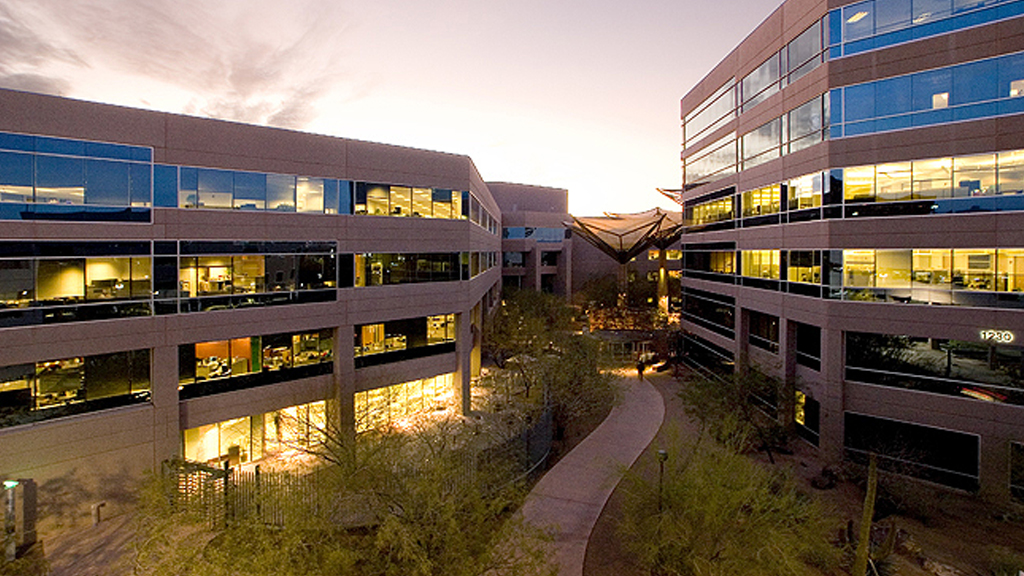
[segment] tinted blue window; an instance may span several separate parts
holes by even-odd
[[[951,105],[991,100],[998,97],[998,60],[985,60],[957,66],[953,68],[953,88],[950,100]]]
[[[839,44],[842,40],[842,19],[841,10],[837,9],[829,12],[828,17],[828,32],[827,45],[834,45]]]
[[[102,158],[128,160],[132,160],[132,149],[127,146],[103,143],[86,142],[84,145],[84,152],[86,156]]]
[[[857,122],[844,125],[845,131],[845,136],[854,136],[864,134],[872,133],[876,131],[875,126],[875,122],[872,120]]]
[[[842,8],[842,17],[844,25],[844,40],[848,42],[852,40],[868,37],[874,33],[874,0],[863,2],[848,6]]]
[[[0,152],[0,185],[20,186],[31,187],[33,184],[33,156],[29,154],[24,154],[8,152]]]
[[[127,206],[129,202],[129,171],[127,163],[102,160],[85,160],[85,167],[86,187],[85,194],[85,203],[112,206]]]
[[[953,109],[953,121],[966,120],[991,116],[999,114],[999,102],[984,102],[982,103],[961,106]]]
[[[1024,97],[1017,97],[999,102],[999,114],[1012,114],[1024,112]]]
[[[130,201],[132,206],[150,206],[152,203],[152,173],[150,164],[144,164],[132,163],[130,166]]]
[[[20,220],[24,218],[27,219],[31,214],[31,205],[19,203],[0,203],[0,220]]]
[[[34,137],[16,134],[6,133],[0,132],[0,149],[17,150],[30,152],[35,150]]]
[[[880,34],[911,25],[911,4],[910,0],[882,0],[875,3],[875,33]]]
[[[256,209],[261,210],[265,209],[266,203],[267,179],[265,174],[246,172],[234,172],[234,204],[235,208],[244,209]]]
[[[898,116],[880,119],[874,121],[874,131],[884,131],[902,129],[911,127],[912,123],[912,115],[901,115],[903,116]]]
[[[881,94],[882,98],[877,98],[875,105],[876,116],[886,116],[906,113],[912,111],[911,92],[911,80],[909,75],[883,80],[876,83],[876,94]]]
[[[339,180],[339,214],[353,214],[352,182],[344,180]]]
[[[275,174],[267,176],[267,210],[295,212],[295,199],[296,181],[294,176],[277,175]]]
[[[152,162],[153,158],[153,152],[151,148],[136,147],[132,147],[131,152],[132,160],[141,161]]]
[[[829,123],[833,126],[843,123],[843,108],[842,101],[843,89],[832,89],[828,95],[827,106],[826,106],[829,110]]]
[[[942,109],[931,110],[911,115],[912,121],[914,126],[923,126],[952,121],[952,110],[946,108]]]
[[[83,163],[82,159],[39,155],[36,159],[36,188],[75,187],[80,187],[84,185]]]
[[[843,113],[845,121],[849,122],[874,117],[875,113],[875,85],[871,83],[852,86],[844,87],[844,109]]]
[[[912,17],[914,23],[922,23],[933,20],[946,17],[951,13],[952,4],[951,0],[912,0],[913,12]]]
[[[85,152],[84,142],[59,138],[41,137],[36,137],[36,151],[40,152],[82,156]]]
[[[952,69],[937,69],[912,75],[913,109],[918,110],[925,110],[941,108],[948,105],[952,82]]]
[[[1024,96],[1024,56],[1024,52],[999,58],[997,66],[998,70],[998,84],[997,89],[999,97],[1003,98],[1008,97],[1017,97]]]
[[[185,190],[194,191],[198,189],[198,170],[195,168],[185,167],[181,167],[179,175],[180,181],[180,189]]]
[[[178,181],[178,170],[176,166],[158,165],[154,165],[153,172],[153,205],[161,207],[177,207]]]
[[[324,179],[324,212],[328,214],[339,213],[338,200],[338,181],[335,179]]]

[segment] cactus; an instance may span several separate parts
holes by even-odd
[[[855,554],[853,565],[851,572],[852,576],[866,576],[869,557],[870,533],[874,511],[875,498],[877,490],[877,458],[873,452],[869,458],[868,484],[865,498],[861,524]]]

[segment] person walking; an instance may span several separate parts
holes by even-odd
[[[636,366],[639,380],[644,381],[644,373],[645,365],[644,361],[642,357],[640,357],[637,362]]]

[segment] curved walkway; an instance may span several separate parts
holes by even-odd
[[[625,473],[654,438],[663,421],[665,408],[661,394],[649,383],[632,378],[623,378],[621,382],[623,390],[622,401],[611,410],[607,418],[587,437],[543,476],[527,497],[522,509],[526,522],[550,531],[554,538],[552,544],[559,576],[582,576],[588,539],[609,497]]]

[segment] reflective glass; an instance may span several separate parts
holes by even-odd
[[[997,90],[999,97],[1004,97],[1016,98],[1024,96],[1024,53],[1018,53],[999,58],[997,63],[998,73],[998,86]]]
[[[844,107],[843,112],[846,123],[875,117],[875,82],[851,86],[844,87]]]
[[[134,207],[147,207],[152,205],[152,164],[143,164],[133,163],[129,165],[130,183],[130,204]]]
[[[816,98],[788,112],[788,141],[790,142],[789,151],[791,153],[804,148],[820,141],[822,125],[822,103],[821,98]]]
[[[952,69],[953,75],[953,84],[950,105],[957,105],[967,103],[987,101],[996,99],[1000,97],[998,86],[998,60],[990,59],[956,66]]]
[[[907,113],[912,111],[912,86],[910,75],[887,79],[876,82],[875,92],[884,96],[876,100],[873,116],[889,116]]]
[[[923,110],[946,108],[949,104],[949,95],[952,84],[952,69],[946,68],[917,73],[912,75],[912,99],[913,109],[918,111]]]
[[[198,204],[198,170],[195,168],[185,167],[181,167],[179,171],[179,179],[178,206],[182,208],[195,208]]]
[[[353,185],[350,181],[340,180],[338,182],[338,199],[339,213],[344,214],[352,214],[354,210],[353,195]]]
[[[129,206],[129,167],[128,163],[100,160],[85,160],[85,167],[85,203],[113,206]]]
[[[267,178],[265,174],[246,172],[234,172],[233,208],[244,210],[264,210],[266,206],[267,186]]]
[[[778,90],[778,82],[780,75],[778,54],[774,54],[756,69],[743,78],[741,83],[743,99],[743,109],[746,110],[767,98]]]
[[[904,28],[910,25],[912,17],[911,0],[879,0],[875,2],[875,33],[879,34],[898,29]]]
[[[1024,190],[1024,150],[1015,150],[1017,151],[1001,152],[998,155],[998,189],[1000,194],[1021,194]]]
[[[701,151],[685,160],[685,176],[687,184],[693,184],[709,176],[720,173],[727,174],[735,171],[737,160],[736,140],[734,133],[705,148],[707,152]]]
[[[295,212],[295,176],[272,174],[267,175],[267,176],[267,210],[289,212]]]
[[[82,159],[38,155],[36,159],[36,181],[35,202],[40,203],[69,204],[84,204],[85,200],[84,163]]]
[[[781,118],[777,118],[746,134],[742,138],[743,157],[745,161],[775,149],[777,151],[781,144],[782,132],[782,125]]]
[[[912,23],[916,25],[930,21],[946,17],[950,15],[952,6],[951,0],[912,0]]]
[[[730,79],[707,99],[686,115],[684,123],[684,145],[693,140],[703,133],[713,131],[735,116],[735,90],[733,80]]]
[[[789,43],[787,47],[788,61],[788,69],[791,71],[797,68],[802,64],[815,57],[821,52],[821,34],[820,21],[816,22]]]
[[[232,208],[233,182],[233,173],[229,171],[204,169],[198,169],[198,207],[203,208],[228,209]]]
[[[7,152],[0,152],[0,202],[31,202],[33,198],[33,156],[29,154],[23,154]]]
[[[327,214],[339,214],[339,208],[338,181],[334,179],[324,179],[324,212]]]
[[[874,1],[871,0],[844,7],[842,10],[843,26],[843,39],[848,42],[874,34]]]

